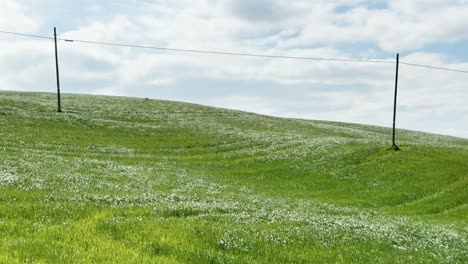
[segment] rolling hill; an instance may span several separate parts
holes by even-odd
[[[398,138],[402,151],[390,151],[390,129],[353,124],[278,118],[184,103],[136,98],[72,95],[63,95],[64,113],[55,113],[55,94],[0,92],[0,263],[312,263],[468,263],[468,140],[411,131],[398,130]]]

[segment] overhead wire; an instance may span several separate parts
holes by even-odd
[[[21,33],[6,31],[0,31],[0,33],[14,35],[24,36],[29,37],[45,39],[49,39],[53,40],[55,38],[51,37],[50,37],[38,35],[29,34]]]
[[[68,42],[72,42],[88,44],[133,48],[180,52],[205,54],[224,55],[234,56],[253,57],[265,58],[305,60],[326,61],[347,62],[362,63],[371,63],[390,64],[394,64],[394,61],[380,60],[368,60],[356,59],[334,58],[312,57],[297,56],[275,55],[248,53],[232,52],[208,50],[191,49],[173,48],[129,44],[106,42],[95,41],[65,38],[57,38],[57,40]],[[416,67],[422,67],[431,69],[449,71],[468,74],[468,70],[453,69],[436,66],[412,63],[404,62],[400,62],[400,64]],[[8,31],[0,31],[0,33],[21,36],[53,40],[55,38],[52,37]]]
[[[206,50],[190,49],[170,48],[151,46],[134,45],[130,44],[124,44],[104,42],[93,41],[73,39],[60,39],[62,40],[72,42],[92,44],[111,46],[125,47],[147,49],[182,52],[208,54],[237,56],[254,57],[286,59],[310,60],[327,61],[353,62],[372,63],[380,63],[391,64],[395,62],[380,60],[366,60],[350,59],[332,58],[310,57],[294,56],[274,55],[262,54],[246,53],[230,52],[218,51]]]
[[[463,73],[464,73],[468,74],[468,71],[455,69],[446,68],[442,67],[419,64],[411,63],[401,62],[400,60],[400,64],[416,67],[420,67],[432,69],[448,71]]]

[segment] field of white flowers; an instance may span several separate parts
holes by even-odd
[[[55,113],[54,94],[0,92],[0,263],[318,263],[468,263],[468,140],[408,131],[399,131],[400,153],[389,150],[389,129],[353,124],[276,118],[235,111],[182,103],[146,99],[71,95],[64,95],[64,113]]]

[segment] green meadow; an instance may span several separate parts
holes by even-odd
[[[397,136],[401,151],[390,150],[391,129],[380,127],[333,122],[286,119],[184,103],[136,98],[72,95],[63,95],[63,113],[56,113],[55,94],[39,93],[0,92],[0,263],[448,263],[468,263],[468,140],[424,133],[399,130]]]

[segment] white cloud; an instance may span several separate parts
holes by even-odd
[[[468,39],[468,32],[464,29],[468,21],[468,4],[464,1],[445,1],[441,0],[419,1],[392,0],[388,2],[388,9],[371,9],[363,5],[357,5],[349,4],[352,9],[343,13],[334,13],[333,9],[341,5],[337,2],[329,2],[318,7],[316,6],[317,2],[311,2],[303,9],[311,11],[291,21],[285,26],[301,29],[301,33],[296,37],[280,43],[282,48],[302,46],[306,43],[333,44],[339,43],[354,42],[374,43],[384,50],[393,52],[420,48],[427,44],[443,42],[450,42]]]
[[[24,7],[18,1],[14,0],[2,0],[0,3],[0,29],[13,31],[17,31],[29,33],[30,32],[35,32],[39,28],[40,24],[39,20],[34,19],[27,15]]]

